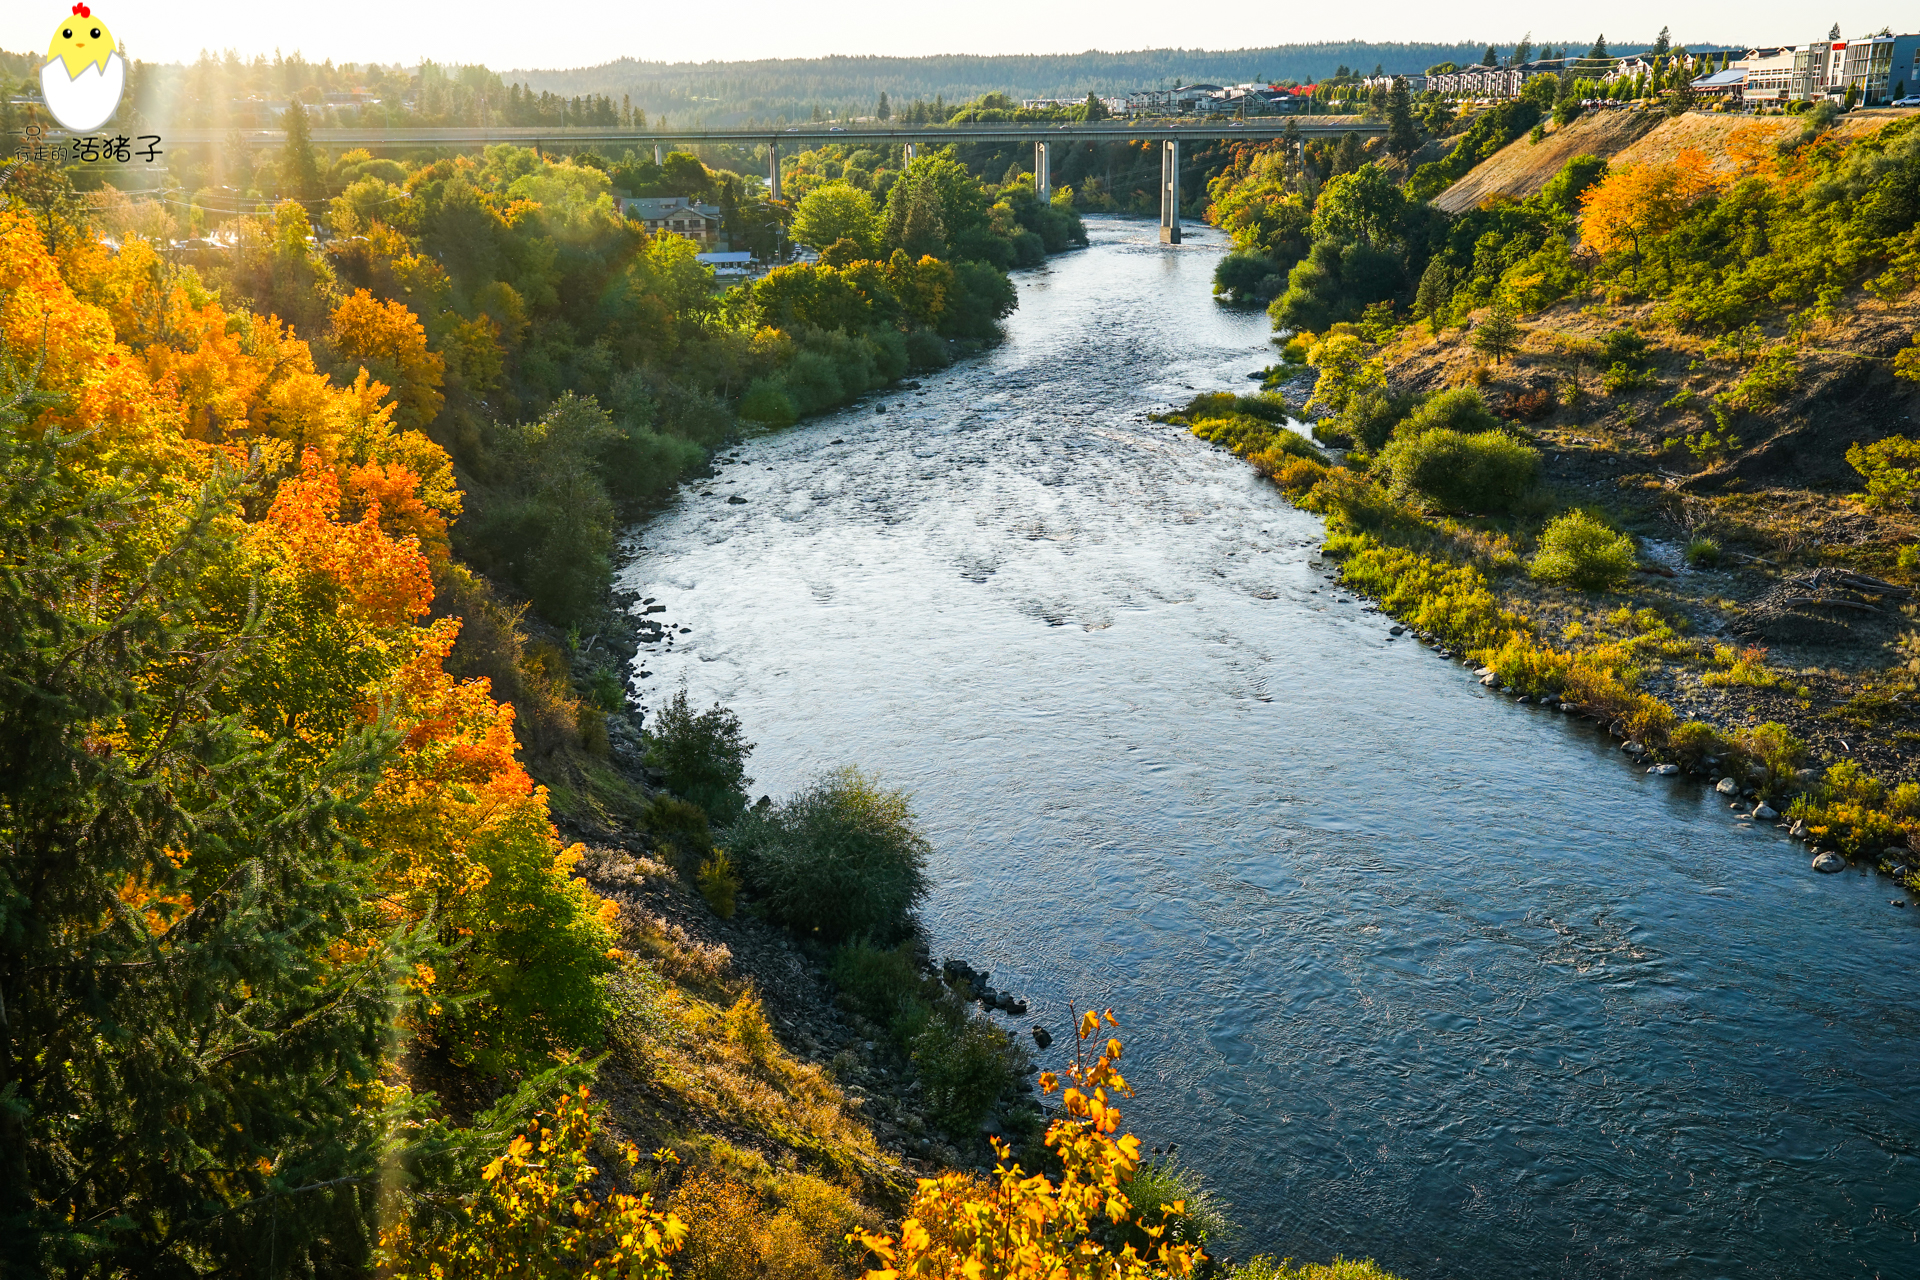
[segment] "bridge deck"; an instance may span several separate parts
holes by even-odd
[[[1052,126],[1027,126],[999,124],[887,128],[808,125],[774,128],[651,130],[592,128],[315,128],[310,133],[315,144],[333,147],[431,147],[457,149],[499,143],[558,145],[616,144],[638,148],[660,143],[848,143],[1051,142],[1155,140],[1270,139],[1284,136],[1290,123],[1306,137],[1353,132],[1366,136],[1385,135],[1386,124],[1357,117],[1321,116],[1149,124],[1106,122]],[[170,130],[166,141],[183,146],[217,143],[230,136],[229,131],[205,129]],[[240,138],[250,146],[275,146],[285,141],[283,130],[240,130]]]

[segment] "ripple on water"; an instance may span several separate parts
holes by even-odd
[[[747,506],[691,495],[651,524],[624,575],[699,639],[699,650],[649,653],[649,695],[722,699],[744,718],[759,791],[786,792],[820,769],[853,760],[913,789],[937,851],[926,919],[937,949],[990,969],[1060,1035],[1067,1001],[1116,1007],[1140,1092],[1128,1121],[1151,1144],[1177,1140],[1246,1226],[1231,1253],[1370,1254],[1409,1276],[1542,1277],[1914,1275],[1919,1189],[1912,924],[1859,877],[1814,878],[1772,831],[1731,831],[1719,809],[1686,785],[1633,773],[1576,723],[1494,698],[1415,644],[1385,641],[1386,620],[1318,593],[1316,526],[1232,457],[1142,415],[1197,388],[1234,387],[1272,357],[1263,315],[1216,308],[1206,287],[1219,242],[1203,229],[1178,251],[1146,242],[1138,224],[1094,219],[1094,247],[1025,274],[1007,345],[929,378],[911,413],[847,413],[743,443],[732,477]]]

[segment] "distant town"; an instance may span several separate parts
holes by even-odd
[[[1606,54],[1603,40],[1583,56],[1543,49],[1538,56],[1524,43],[1506,57],[1490,46],[1482,64],[1463,66],[1445,62],[1418,72],[1387,73],[1382,67],[1367,76],[1346,67],[1318,83],[1191,84],[1161,89],[1141,88],[1096,99],[1115,117],[1228,114],[1237,116],[1302,114],[1331,109],[1402,82],[1410,93],[1489,101],[1518,96],[1529,79],[1550,75],[1592,82],[1595,98],[1630,98],[1683,83],[1707,105],[1722,102],[1741,108],[1764,108],[1825,99],[1848,105],[1885,106],[1920,93],[1920,35],[1883,32],[1856,39],[1833,38],[1799,44],[1695,49],[1660,47],[1619,57]],[[1035,98],[1020,104],[1027,110],[1067,109],[1084,106],[1084,100]]]

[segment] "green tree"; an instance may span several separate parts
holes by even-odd
[[[282,114],[282,126],[286,134],[279,169],[283,192],[305,203],[317,202],[324,197],[325,191],[321,171],[312,145],[309,119],[304,105],[295,99]]]
[[[1404,77],[1396,76],[1393,81],[1387,108],[1389,126],[1386,146],[1394,154],[1404,157],[1411,155],[1420,145],[1420,135],[1413,118],[1410,92]]]
[[[1107,119],[1111,114],[1106,105],[1095,92],[1090,91],[1084,104],[1082,104],[1081,117],[1084,121],[1093,122]]]
[[[1515,65],[1523,64],[1532,58],[1534,50],[1530,30],[1515,47],[1512,60]]]
[[[883,123],[890,120],[892,113],[888,95],[884,90],[880,92],[876,109],[876,119]]]
[[[1476,350],[1498,363],[1506,356],[1513,354],[1524,340],[1525,332],[1518,323],[1510,305],[1503,300],[1494,305],[1487,316],[1474,328],[1471,341]]]
[[[648,734],[647,764],[664,772],[667,787],[705,811],[715,826],[733,825],[746,810],[746,789],[753,781],[746,773],[746,760],[755,745],[745,740],[738,716],[717,703],[704,713],[693,713],[684,686],[667,706],[657,713]]]
[[[872,199],[868,193],[841,181],[834,181],[815,188],[802,199],[796,209],[789,234],[794,241],[822,251],[842,239],[852,240],[867,258],[875,256],[878,226]]]
[[[1481,66],[1492,67],[1497,66],[1499,61],[1496,47],[1492,45],[1488,45],[1484,53]]]
[[[1671,50],[1672,46],[1669,28],[1663,25],[1649,53],[1650,57],[1654,59],[1664,58]]]
[[[370,1270],[374,1204],[387,1154],[385,1122],[368,1100],[413,961],[432,958],[413,934],[367,935],[370,853],[344,834],[354,806],[369,790],[390,740],[367,730],[319,761],[306,760],[245,711],[274,616],[256,607],[232,530],[237,512],[232,482],[216,479],[191,510],[158,510],[150,495],[85,476],[60,439],[24,436],[17,393],[0,411],[0,595],[10,623],[0,633],[7,677],[0,685],[0,1246],[11,1275],[277,1275]]]

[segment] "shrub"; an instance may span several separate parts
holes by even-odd
[[[1795,772],[1805,761],[1807,750],[1805,743],[1796,737],[1783,725],[1776,722],[1768,722],[1755,726],[1744,727],[1736,733],[1735,743],[1741,754],[1755,765],[1762,774],[1758,789],[1769,798],[1779,795],[1791,784]]]
[[[1848,448],[1845,459],[1866,481],[1866,501],[1868,505],[1895,510],[1912,508],[1920,498],[1920,441],[1898,436],[1890,436],[1865,446],[1856,443]]]
[[[1014,1081],[1007,1037],[1000,1029],[980,1018],[933,1017],[912,1041],[911,1057],[934,1117],[952,1134],[971,1132]]]
[[[641,813],[641,824],[654,839],[657,846],[663,846],[677,858],[704,857],[713,845],[707,813],[697,805],[663,794],[657,794]]]
[[[1531,564],[1530,575],[1538,581],[1568,585],[1591,591],[1608,590],[1623,584],[1633,567],[1636,558],[1632,540],[1584,511],[1570,511],[1550,522],[1540,537],[1541,549]]]
[[[1538,422],[1551,414],[1556,406],[1554,393],[1548,388],[1537,388],[1523,392],[1510,394],[1502,411],[1508,416],[1529,422]]]
[[[1653,385],[1655,381],[1651,373],[1623,362],[1616,362],[1610,366],[1602,377],[1602,389],[1609,394],[1622,394],[1646,388]]]
[[[699,865],[696,875],[696,884],[701,895],[711,909],[722,919],[730,919],[734,914],[737,891],[740,887],[740,881],[724,851],[716,849]]]
[[[1278,294],[1284,283],[1279,266],[1264,254],[1242,250],[1227,254],[1216,266],[1213,278],[1213,292],[1216,297],[1224,297],[1234,303],[1265,303]]]
[[[916,329],[906,335],[906,350],[910,368],[917,370],[931,370],[943,368],[952,362],[946,340],[930,330]]]
[[[1467,434],[1444,428],[1396,438],[1381,452],[1380,461],[1390,473],[1396,494],[1415,495],[1431,505],[1450,511],[1494,513],[1510,511],[1516,502],[1538,482],[1541,466],[1538,452],[1498,431]]]
[[[899,936],[908,928],[910,914],[927,890],[925,870],[930,848],[903,792],[884,788],[858,770],[846,768],[828,774],[785,803],[746,813],[732,828],[730,847],[770,918],[798,932],[837,942],[861,935],[883,939]]]
[[[1396,436],[1416,436],[1432,430],[1441,429],[1470,434],[1496,430],[1502,425],[1488,407],[1483,394],[1477,387],[1464,386],[1450,389],[1431,396],[1393,430]]]
[[[1207,1187],[1197,1172],[1181,1164],[1175,1155],[1162,1160],[1137,1166],[1125,1189],[1135,1214],[1127,1237],[1144,1255],[1149,1239],[1142,1227],[1164,1226],[1168,1242],[1200,1245],[1226,1235],[1230,1228],[1224,1203]]]
[[[1697,721],[1689,721],[1669,732],[1666,747],[1667,753],[1680,762],[1693,766],[1699,766],[1708,758],[1724,758],[1731,750],[1730,744],[1710,725]]]
[[[753,781],[745,774],[745,762],[754,745],[745,741],[738,717],[718,704],[698,715],[691,712],[685,687],[656,715],[645,759],[649,765],[665,772],[667,787],[702,809],[717,826],[731,825],[745,808],[747,787]]]
[[[1617,365],[1622,366],[1633,372],[1644,372],[1650,365],[1649,345],[1646,339],[1631,329],[1621,328],[1606,333],[1600,341],[1601,351],[1601,363],[1610,368]]]
[[[743,419],[778,426],[791,424],[797,420],[799,411],[793,397],[779,380],[762,378],[753,380],[740,403],[739,414]]]
[[[1399,1280],[1370,1260],[1348,1260],[1337,1256],[1328,1264],[1307,1263],[1295,1264],[1291,1259],[1277,1260],[1270,1255],[1260,1255],[1231,1270],[1229,1280]]]
[[[752,1063],[763,1064],[769,1060],[776,1042],[761,1002],[754,994],[748,992],[741,995],[721,1016],[724,1033],[728,1042],[738,1048]]]
[[[1262,465],[1266,458],[1264,454],[1254,458],[1255,467],[1261,467],[1289,498],[1296,498],[1313,489],[1328,473],[1328,468],[1312,459],[1289,457],[1275,469],[1267,470]]]
[[[885,950],[860,941],[836,949],[829,966],[829,975],[845,1005],[883,1027],[890,1027],[924,1001],[921,997],[924,980],[909,946]]]
[[[1720,560],[1721,550],[1718,544],[1713,539],[1698,535],[1690,541],[1685,553],[1685,558],[1690,565],[1697,568],[1705,568],[1717,566]]]

